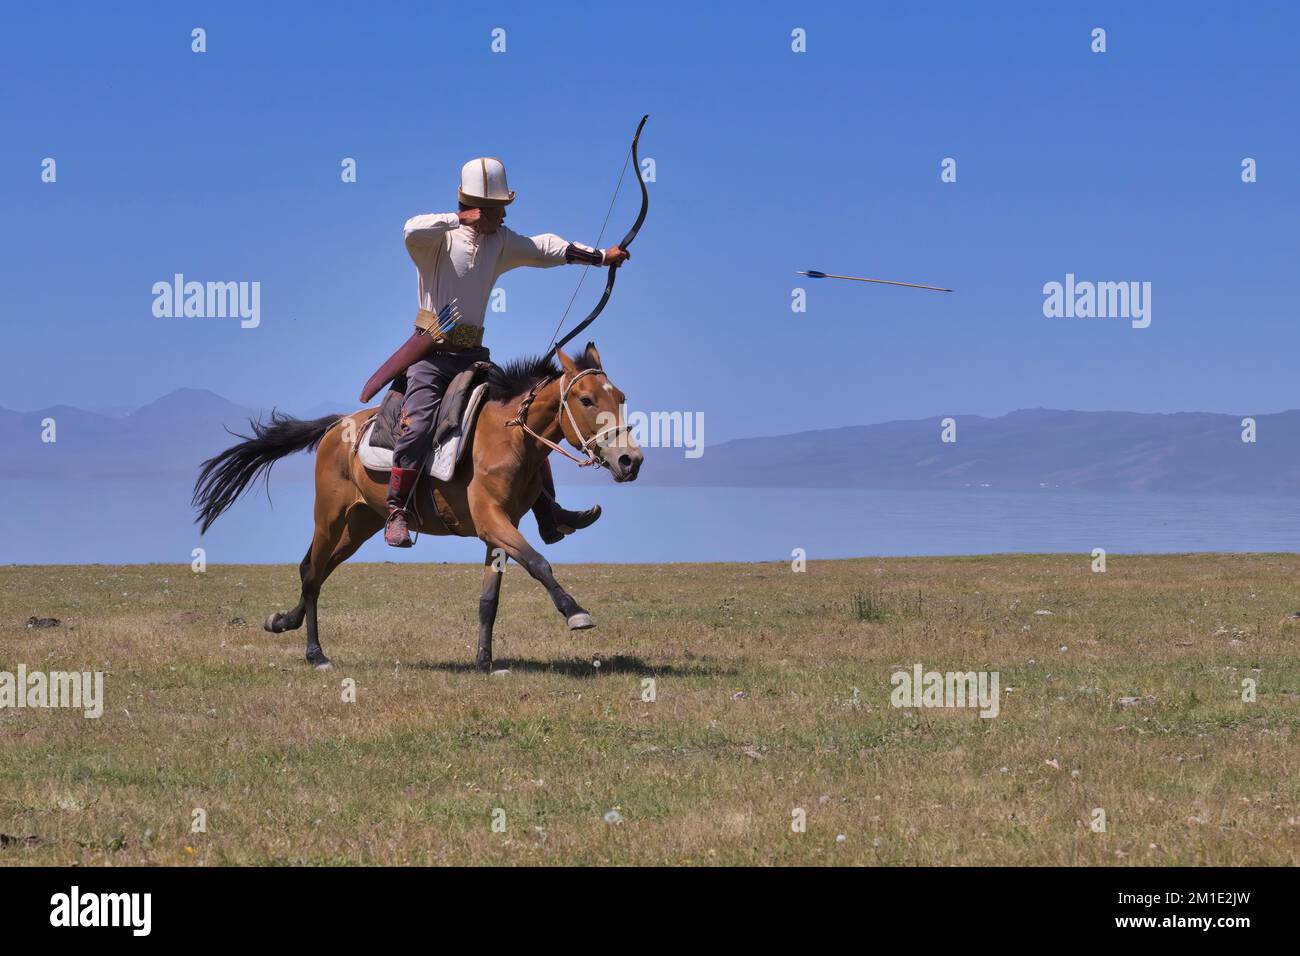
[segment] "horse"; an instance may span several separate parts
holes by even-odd
[[[524,537],[517,526],[542,489],[540,466],[554,449],[583,464],[604,467],[618,483],[636,480],[644,456],[622,419],[625,396],[606,375],[594,343],[589,342],[577,361],[557,350],[558,365],[541,356],[489,368],[487,397],[464,440],[471,443],[448,481],[438,481],[424,471],[418,489],[415,528],[428,535],[476,536],[486,544],[479,608],[478,671],[492,670],[492,636],[499,601],[504,558],[513,559],[547,590],[571,631],[595,627],[593,619],[557,581],[550,564]],[[314,536],[300,567],[301,595],[294,609],[269,615],[262,626],[272,634],[307,627],[306,661],[318,669],[333,667],[318,638],[317,601],[325,579],[385,525],[388,473],[367,471],[356,453],[356,444],[378,407],[304,421],[273,411],[267,422],[249,420],[253,435],[202,463],[192,499],[203,534],[260,475],[268,481],[272,464],[291,453],[315,450]],[[559,444],[563,439],[587,458],[574,457]]]

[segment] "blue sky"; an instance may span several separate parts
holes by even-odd
[[[27,410],[63,402],[88,407],[140,405],[178,386],[204,387],[248,405],[351,404],[364,379],[409,332],[417,287],[400,228],[410,214],[451,210],[460,163],[479,154],[502,156],[518,195],[509,225],[594,243],[638,117],[650,112],[641,151],[656,162],[649,217],[593,336],[633,408],[705,412],[708,440],[943,414],[999,414],[1022,407],[1262,413],[1297,407],[1295,274],[1300,136],[1296,121],[1298,7],[1285,3],[656,4],[27,4],[9,10],[0,40],[4,364],[0,405]],[[580,275],[569,267],[507,274],[508,313],[488,315],[488,342],[498,360],[544,349]],[[191,279],[262,283],[262,326],[243,330],[234,319],[155,319],[150,287],[179,271]],[[1069,273],[1088,280],[1152,282],[1152,323],[1044,318],[1042,286]],[[957,289],[953,295],[797,278],[800,268],[937,283]],[[603,241],[612,244],[634,219],[639,196],[629,173]],[[604,276],[592,270],[565,324],[579,320],[598,298]],[[808,312],[791,313],[791,289],[809,288]],[[1241,158],[1257,159],[1259,182],[1241,183]],[[190,52],[192,27],[207,29],[208,53]],[[58,160],[58,183],[40,182],[42,158]],[[358,183],[340,182],[342,158],[357,159]],[[807,29],[808,53],[791,53],[790,31]],[[1107,29],[1107,53],[1090,52],[1090,30]],[[939,181],[944,157],[957,159],[958,182]],[[506,29],[507,53],[490,52],[494,27]]]

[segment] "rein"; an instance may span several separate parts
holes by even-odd
[[[538,380],[521,402],[516,416],[506,423],[507,427],[520,426],[524,432],[555,451],[559,452],[582,467],[595,465],[609,468],[605,461],[595,454],[593,448],[601,448],[604,437],[610,433],[621,433],[628,430],[628,426],[619,423],[600,430],[589,437],[585,437],[568,403],[570,389],[582,378],[589,375],[606,375],[602,369],[582,369],[570,380],[565,372],[561,375],[560,399],[556,417],[561,423],[561,430],[563,434],[562,415],[567,415],[570,426],[578,440],[575,444],[587,458],[581,460],[557,443],[551,441],[531,428],[525,420],[528,411],[540,390],[551,382]]]

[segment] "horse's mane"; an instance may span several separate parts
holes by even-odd
[[[488,379],[489,386],[488,395],[492,401],[505,401],[525,393],[540,381],[548,382],[560,376],[562,369],[552,360],[543,356],[534,355],[514,359],[503,365],[494,364],[489,372]],[[590,367],[585,351],[574,361],[580,369]]]
[[[490,399],[496,401],[505,401],[527,391],[539,381],[548,381],[561,375],[560,369],[555,362],[540,355],[515,358],[503,365],[495,364],[491,367],[488,377]]]

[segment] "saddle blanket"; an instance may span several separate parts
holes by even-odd
[[[447,430],[439,429],[438,436],[441,440],[436,443],[428,459],[427,473],[436,480],[445,481],[450,480],[466,448],[472,443],[464,439],[470,432],[487,393],[488,383],[482,382],[474,387],[456,424]],[[371,439],[381,416],[378,412],[363,429],[357,449],[357,454],[365,468],[374,471],[388,471],[393,467],[393,452],[391,448],[383,448],[371,444]]]

